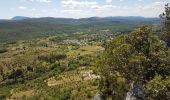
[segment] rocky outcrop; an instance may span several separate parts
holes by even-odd
[[[93,99],[94,100],[103,100],[100,94],[98,93],[100,92],[97,92]]]
[[[143,85],[137,85],[133,83],[131,85],[131,89],[130,90],[127,94],[125,100],[145,100],[145,96],[144,87]],[[104,99],[103,99],[100,93],[98,92],[97,92],[93,99],[94,100],[106,100]]]
[[[128,92],[125,100],[145,100],[144,86],[142,85],[136,85],[132,83],[131,86],[131,88],[129,92]]]

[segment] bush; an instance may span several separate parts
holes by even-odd
[[[18,70],[13,70],[9,76],[8,74],[8,79],[12,79],[22,77],[24,76],[24,74],[22,70],[23,69],[16,69]]]
[[[55,63],[50,66],[50,70],[53,70],[57,72],[58,73],[59,73],[63,72],[66,68],[65,64],[64,64],[57,62]]]
[[[71,96],[71,90],[65,89],[67,90],[64,90],[61,96],[61,100],[70,100]]]
[[[170,98],[170,90],[169,92],[170,86],[170,77],[169,77],[165,79],[164,79],[160,76],[155,76],[153,80],[149,81],[146,86],[146,91],[148,100],[169,100]]]
[[[0,53],[4,53],[7,52],[7,49],[1,48],[0,49]]]
[[[4,87],[2,88],[0,88],[0,100],[5,100],[5,96],[6,97],[10,95],[10,88]]]
[[[159,38],[152,34],[151,28],[144,26],[138,29],[137,29],[128,35],[122,35],[115,38],[107,44],[104,52],[96,66],[97,71],[101,78],[99,88],[102,93],[106,97],[114,92],[115,95],[122,97],[121,93],[122,94],[127,83],[128,84],[129,84],[133,82],[137,85],[141,84],[144,86],[146,86],[148,82],[154,79],[155,75],[159,75],[164,78],[169,76],[170,74],[170,59],[167,57],[170,56],[169,50],[166,46],[166,44],[158,39]],[[126,81],[124,82],[118,82],[119,78],[117,77],[122,77],[122,79]],[[159,79],[154,81],[159,83]]]
[[[47,55],[42,55],[37,58],[40,60],[42,60],[50,63],[54,63],[54,62],[67,58],[66,54],[51,54]]]

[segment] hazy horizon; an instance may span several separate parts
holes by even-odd
[[[158,17],[160,13],[162,13],[163,12],[165,3],[169,1],[167,0],[11,0],[3,0],[5,1],[1,1],[0,8],[1,14],[0,19],[10,19],[14,17],[15,16],[23,16],[35,18],[44,17],[66,18],[77,18],[75,19],[82,18],[94,17],[123,16],[132,16],[151,17]]]
[[[97,16],[85,17],[79,18],[65,17],[54,17],[48,16],[36,17],[22,16],[18,15],[20,16],[17,15],[10,18],[2,19],[0,19],[1,20],[11,20],[16,17],[22,17],[35,18],[59,18],[72,19],[77,19],[90,18],[101,18],[114,17],[112,18],[117,17],[135,17],[148,18],[159,18],[159,16],[152,17],[138,16],[105,16],[103,17]]]

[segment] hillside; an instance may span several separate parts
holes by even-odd
[[[98,17],[84,18],[80,19],[64,18],[54,18],[50,17],[40,18],[30,18],[18,16],[17,16],[10,20],[0,20],[0,42],[7,42],[20,40],[29,39],[38,38],[56,35],[56,34],[65,33],[69,34],[71,33],[78,32],[82,31],[86,33],[94,33],[98,30],[109,30],[113,32],[128,32],[137,27],[144,24],[151,25],[159,24],[160,23],[160,19],[156,18],[152,18],[134,17],[106,17],[102,18]]]
[[[13,20],[20,20],[29,19],[29,17],[20,16],[16,16],[11,19]]]
[[[65,34],[61,35],[61,34],[52,37],[35,39],[27,41],[19,41],[2,45],[3,48],[0,47],[0,100],[3,100],[4,98],[20,100],[37,100],[34,98],[40,98],[50,100],[68,100],[68,98],[75,98],[75,100],[80,100],[81,98],[85,98],[85,100],[90,100],[97,91],[97,79],[96,81],[97,76],[93,73],[91,68],[95,63],[96,56],[105,49],[101,45],[100,41],[103,39],[108,38],[111,34],[106,37],[101,36],[99,37],[94,36],[91,34],[87,34],[77,33],[75,34],[71,34],[69,35]]]

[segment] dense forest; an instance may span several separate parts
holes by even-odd
[[[16,19],[14,18],[11,20],[0,20],[0,41],[3,42],[8,42],[27,39],[39,38],[57,35],[58,34],[66,33],[69,34],[77,32],[85,32],[88,34],[92,34],[96,32],[98,30],[109,30],[113,32],[121,32],[125,33],[129,32],[138,27],[141,25],[156,25],[160,24],[161,20],[158,18],[153,18],[133,17],[106,17],[102,18],[98,17],[85,18],[79,19],[57,18],[53,18],[49,17],[45,18],[29,18],[21,17],[20,19]],[[157,29],[158,32],[161,29]]]

